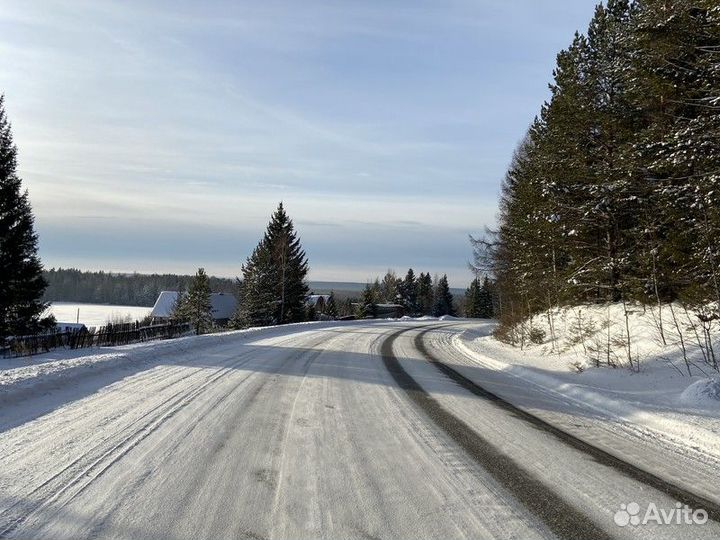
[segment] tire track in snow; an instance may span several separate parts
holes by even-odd
[[[690,446],[662,432],[658,432],[637,423],[631,422],[590,405],[590,410],[599,412],[603,417],[603,421],[588,424],[574,423],[568,426],[556,423],[554,419],[544,421],[551,426],[596,448],[602,449],[612,455],[650,474],[664,478],[665,482],[688,492],[692,492],[695,500],[717,501],[717,484],[709,481],[707,475],[699,474],[701,471],[720,470],[720,460],[696,446]],[[450,364],[454,365],[476,367],[478,363],[457,347],[453,339],[448,338],[448,332],[436,333],[431,340],[423,340],[424,344],[437,351],[447,348],[458,354]],[[533,392],[552,401],[559,402],[574,410],[579,406],[577,399],[570,399],[557,390],[552,390],[519,375],[509,373],[512,377],[532,386]],[[655,467],[655,473],[647,460],[649,450],[657,463],[672,463],[672,469]],[[592,435],[587,432],[578,435],[575,429],[592,428]],[[631,442],[632,446],[628,448],[627,442]],[[619,447],[623,451],[616,451]],[[663,477],[663,473],[669,476]]]
[[[113,427],[111,423],[116,422],[137,406],[137,401],[127,401],[116,403],[112,392],[105,393],[104,390],[115,388],[117,384],[122,384],[121,392],[132,396],[137,388],[149,396],[160,396],[166,391],[204,372],[204,366],[195,367],[170,363],[161,365],[113,383],[99,391],[101,400],[114,402],[109,408],[113,408],[112,415],[103,419],[102,428]],[[65,406],[50,414],[57,414],[62,411],[62,424],[53,423],[53,430],[43,429],[42,425],[25,437],[35,447],[44,446],[46,441],[55,439],[77,431],[77,425],[91,415],[93,411],[81,406],[67,411]],[[38,488],[51,481],[57,476],[100,447],[107,444],[111,437],[116,437],[120,433],[116,433],[94,444],[62,469],[28,493],[33,495]],[[175,397],[189,389],[185,388],[165,398],[150,409],[120,428],[120,432],[127,431],[166,404]],[[0,460],[5,461],[19,454],[28,453],[28,445],[16,443],[11,450],[0,454]],[[224,363],[219,369],[233,362],[250,357],[255,354],[255,350],[248,350]],[[280,346],[293,341],[293,338],[287,338],[278,342],[275,346]],[[96,403],[97,408],[103,409],[104,403]],[[235,370],[241,366],[236,363],[232,365]],[[34,419],[33,424],[38,422]]]
[[[114,464],[146,438],[157,430],[168,420],[189,404],[209,387],[228,373],[241,367],[252,361],[257,351],[249,350],[213,372],[199,385],[176,392],[125,427],[115,436],[101,441],[27,494],[25,498],[37,496],[38,500],[30,505],[24,499],[16,502],[0,512],[0,538],[7,538],[20,526],[33,515],[53,504],[57,504],[59,509],[84,491]],[[251,372],[225,395],[229,395],[257,372]],[[198,370],[186,377],[182,377],[170,386],[181,382],[203,370]],[[295,336],[281,341],[275,346],[295,341]],[[327,338],[323,337],[311,343],[311,348],[322,342]],[[105,449],[109,442],[110,448]]]
[[[228,390],[221,395],[216,397],[210,402],[204,404],[202,412],[193,415],[193,421],[183,426],[182,431],[174,432],[174,440],[171,445],[163,448],[158,463],[163,463],[175,453],[184,442],[201,424],[210,414],[215,412],[218,407],[248,382],[250,378],[254,378],[259,373],[253,372],[236,383]],[[267,377],[262,378],[262,380],[243,395],[244,402],[246,407],[258,399],[260,393],[275,381],[271,377],[274,373],[267,373]],[[137,490],[143,485],[144,477],[151,473],[147,472],[142,476],[132,480],[132,484],[124,494],[122,499],[118,499],[115,504],[107,513],[111,515],[115,509],[123,503],[125,499],[132,499]],[[222,447],[215,447],[205,457],[203,463],[207,464],[213,462],[213,457]],[[290,362],[295,361],[296,357],[288,357],[275,369],[283,371]],[[205,476],[205,469],[192,471],[197,476]],[[189,504],[190,491],[181,505]],[[98,530],[102,530],[102,525],[97,525]],[[314,343],[309,346],[314,347],[318,343]]]
[[[590,456],[600,463],[613,468],[631,478],[666,494],[694,510],[701,508],[707,511],[709,518],[716,522],[720,520],[720,505],[713,501],[690,492],[619,458],[583,440],[516,406],[493,393],[483,388],[440,360],[427,349],[424,340],[425,335],[437,329],[437,327],[426,329],[415,335],[415,346],[427,360],[446,376],[466,390],[479,397],[485,398],[514,416],[552,435],[562,442]]]
[[[532,513],[542,520],[554,534],[561,538],[572,540],[582,539],[607,540],[612,537],[581,512],[576,509],[477,433],[471,427],[444,408],[407,373],[393,352],[393,343],[400,336],[418,328],[414,327],[393,333],[383,343],[381,349],[384,364],[397,384],[404,390],[413,403],[419,407],[426,415],[513,495]],[[422,342],[422,336],[432,328],[420,333],[416,339],[416,345]],[[427,357],[424,348],[417,347]]]
[[[123,436],[108,449],[104,450],[108,440],[103,441],[75,460],[30,492],[30,496],[39,495],[40,500],[28,508],[22,501],[16,502],[0,515],[0,519],[8,524],[0,532],[0,538],[8,537],[19,526],[34,513],[54,503],[61,507],[83,491],[109,468],[144,439],[160,427],[163,423],[188,404],[210,384],[222,376],[230,368],[226,368],[214,373],[215,377],[205,382],[192,393],[177,392],[168,399],[152,409],[128,426],[123,432],[130,431],[130,433]],[[138,429],[128,429],[133,428],[142,423]],[[6,514],[16,514],[10,518]],[[141,422],[149,418],[146,423]],[[63,498],[67,492],[71,493]]]
[[[270,511],[272,527],[269,534],[270,538],[276,538],[275,529],[283,525],[283,520],[276,517],[278,512],[282,490],[285,468],[286,470],[287,455],[285,451],[290,432],[293,427],[293,423],[298,400],[304,387],[308,372],[312,364],[324,351],[322,349],[304,353],[301,357],[307,356],[301,369],[302,378],[297,387],[296,392],[286,425],[285,433],[284,433],[281,446],[283,452],[280,461],[280,465],[276,475],[277,481],[274,487],[274,493],[272,507]],[[323,339],[320,343],[329,341],[327,339]],[[330,339],[338,339],[337,335],[336,337]]]

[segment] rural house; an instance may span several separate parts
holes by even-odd
[[[210,298],[214,323],[220,326],[225,326],[235,313],[237,306],[237,300],[234,295],[225,293],[211,293]],[[180,293],[176,291],[162,291],[158,297],[152,310],[150,315],[154,323],[167,321],[171,318],[173,310],[178,300]]]

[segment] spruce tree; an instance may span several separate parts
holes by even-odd
[[[17,149],[14,144],[11,129],[4,107],[4,96],[0,96],[0,344],[7,336],[32,334],[51,328],[55,320],[51,317],[42,318],[42,314],[48,306],[40,300],[48,284],[42,275],[42,266],[37,253],[38,238],[34,230],[34,221],[27,191],[22,192],[21,181],[17,174]]]
[[[282,201],[273,214],[262,239],[242,268],[243,276],[239,294],[239,308],[232,325],[240,327],[259,326],[297,322],[304,320],[306,315],[305,304],[309,289],[305,280],[309,269],[307,259],[291,220],[285,211]]]
[[[275,322],[273,318],[275,308],[274,283],[273,274],[270,270],[271,262],[268,251],[260,243],[253,251],[242,268],[242,278],[239,282],[238,291],[238,306],[237,311],[231,322],[231,326],[235,328],[242,328],[271,325]]]
[[[707,323],[720,319],[719,311],[710,312],[708,304],[720,305],[720,113],[720,61],[720,11],[716,0],[609,0],[597,7],[585,35],[577,34],[570,47],[558,54],[549,101],[544,104],[516,153],[503,182],[497,230],[473,242],[476,269],[493,275],[492,290],[502,323],[511,326],[533,314],[546,310],[551,334],[554,328],[552,308],[567,303],[651,301],[661,310],[663,302],[679,300],[703,313]]]
[[[438,280],[437,287],[435,292],[432,310],[432,315],[438,317],[446,315],[456,316],[456,312],[454,306],[453,297],[450,291],[447,275],[443,275],[443,277]]]
[[[337,319],[338,315],[338,309],[335,298],[334,291],[331,291],[327,300],[325,310],[325,314],[329,319],[333,320]]]
[[[398,290],[400,301],[405,308],[406,312],[411,315],[416,313],[418,310],[418,282],[416,277],[412,268],[409,268],[405,277],[398,285]]]
[[[432,278],[429,273],[422,273],[422,271],[418,279],[417,290],[417,303],[419,312],[423,315],[429,315],[432,313],[433,301],[434,298],[433,293],[433,287]]]
[[[392,270],[388,270],[381,283],[380,284],[380,297],[384,302],[391,303],[395,303],[398,301],[399,287],[401,280],[397,278],[396,273]]]
[[[380,289],[379,282],[376,280],[374,284],[367,283],[363,290],[356,314],[357,318],[376,318],[378,314],[378,298]]]
[[[469,318],[480,318],[481,304],[481,286],[479,278],[476,277],[471,283],[470,286],[466,289],[465,298],[465,316]]]
[[[586,36],[577,34],[569,48],[558,55],[550,101],[544,105],[514,157],[503,184],[500,206],[499,228],[489,242],[495,286],[504,322],[517,322],[530,315],[569,301],[616,301],[629,297],[637,287],[637,231],[642,213],[647,211],[647,192],[637,160],[636,136],[648,122],[629,91],[633,78],[631,67],[636,54],[627,35],[631,31],[633,9],[627,0],[611,0],[597,7]]]
[[[199,268],[192,281],[186,294],[180,297],[177,302],[173,313],[173,317],[183,321],[189,322],[193,327],[197,335],[203,334],[213,328],[214,322],[212,311],[211,296],[211,291],[208,277],[203,267]]]
[[[492,284],[489,278],[485,275],[482,285],[479,290],[478,317],[487,319],[494,317],[494,308],[493,301]]]

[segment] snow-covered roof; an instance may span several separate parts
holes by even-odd
[[[320,300],[322,298],[323,302],[327,302],[330,297],[330,295],[309,295],[306,300],[306,304],[309,306],[316,306]]]
[[[179,295],[178,291],[162,291],[158,297],[154,305],[150,315],[157,318],[169,318],[171,315],[174,307]]]
[[[222,319],[230,319],[233,315],[237,306],[237,301],[234,295],[223,293],[212,293],[210,297],[212,309],[213,318],[217,320]],[[156,301],[151,313],[151,317],[162,318],[169,318],[171,314],[179,295],[177,291],[162,291]]]

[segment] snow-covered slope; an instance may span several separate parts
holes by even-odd
[[[663,317],[665,344],[660,336],[658,311],[636,307],[629,310],[627,324],[622,305],[567,308],[555,312],[551,321],[546,315],[535,317],[531,326],[545,336],[542,343],[532,343],[526,340],[522,347],[502,343],[492,336],[490,328],[472,328],[454,336],[453,344],[481,365],[519,377],[546,390],[552,391],[589,409],[654,432],[681,445],[697,449],[720,458],[720,375],[705,361],[704,342],[691,339],[695,334],[684,312],[674,305],[675,316],[685,318],[681,325],[678,321],[689,363],[690,375],[682,354],[679,334],[673,323],[669,307],[665,307]],[[627,354],[627,327],[630,331],[631,369]],[[608,356],[614,367],[608,366]],[[608,355],[608,333],[610,346]]]

